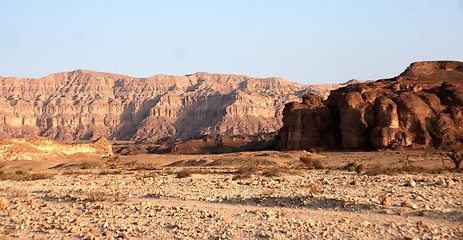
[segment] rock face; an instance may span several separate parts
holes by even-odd
[[[395,78],[380,80],[374,82],[353,84],[333,91],[326,101],[314,95],[305,95],[302,103],[289,103],[285,106],[283,119],[284,125],[280,130],[277,139],[277,148],[286,150],[299,149],[307,149],[319,147],[330,148],[365,149],[379,149],[405,147],[418,148],[434,147],[439,144],[440,138],[439,133],[443,128],[448,132],[457,134],[455,130],[463,127],[463,62],[449,61],[414,62],[401,74]]]
[[[174,76],[160,75],[147,78],[137,78],[121,75],[80,70],[55,74],[39,79],[13,78],[0,78],[0,137],[18,137],[43,136],[59,140],[79,140],[96,139],[102,136],[110,139],[155,141],[162,138],[171,137],[186,139],[204,135],[214,136],[253,135],[263,133],[276,132],[282,125],[282,113],[284,103],[297,100],[306,92],[313,92],[312,86],[294,83],[278,78],[257,79],[238,75],[226,75],[202,73],[178,77]]]
[[[50,139],[39,137],[32,137],[28,138],[5,138],[0,140],[0,160],[34,160],[48,158],[80,156],[95,156],[100,157],[111,156],[113,153],[111,144],[103,137],[91,143],[85,144],[66,144],[58,143]]]

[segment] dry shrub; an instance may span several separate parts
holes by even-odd
[[[350,162],[348,163],[342,168],[350,172],[352,172],[356,171],[357,163],[355,162]]]
[[[287,168],[281,167],[274,167],[266,170],[263,174],[263,176],[268,177],[279,177],[283,175],[287,170]]]
[[[179,178],[184,178],[189,177],[194,173],[192,169],[185,168],[177,172],[176,173],[176,177]]]
[[[320,160],[316,159],[315,159],[311,156],[303,156],[299,158],[302,163],[309,169],[316,169],[318,170],[323,169],[325,168],[323,164],[322,164]]]
[[[236,174],[233,178],[234,180],[239,179],[246,178],[250,178],[252,174],[256,174],[258,170],[257,166],[252,164],[248,164],[250,165],[243,166],[239,168],[238,169],[235,173]]]
[[[101,167],[103,165],[99,162],[97,161],[83,161],[80,165],[80,169],[96,169]]]

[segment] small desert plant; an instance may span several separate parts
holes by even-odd
[[[433,128],[431,128],[431,133],[440,143],[438,147],[438,151],[440,151],[442,155],[445,155],[450,158],[454,165],[455,170],[460,170],[460,167],[463,160],[463,118],[458,114],[452,114],[453,122],[453,128],[449,127],[449,123],[444,120],[438,120]]]
[[[344,167],[344,169],[350,172],[354,172],[356,171],[357,163],[355,162],[351,162],[347,163]]]
[[[236,174],[233,178],[234,180],[243,178],[247,178],[251,177],[252,174],[256,174],[258,170],[257,166],[254,164],[250,164],[243,166],[237,169],[238,170],[234,173]]]
[[[176,177],[179,178],[183,178],[190,177],[193,173],[194,172],[190,169],[186,168],[181,170],[177,172],[176,173]]]
[[[268,177],[277,177],[282,176],[287,169],[282,167],[274,167],[266,170],[263,174],[263,176]]]
[[[309,169],[315,169],[320,170],[325,168],[321,161],[317,159],[313,159],[313,157],[309,156],[303,156],[299,158],[302,163]]]
[[[95,161],[83,161],[80,165],[80,169],[95,169],[101,167],[101,164],[99,162]]]

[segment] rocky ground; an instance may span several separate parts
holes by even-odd
[[[221,239],[463,239],[463,174],[445,171],[435,174],[421,172],[371,175],[343,170],[345,163],[355,161],[366,165],[366,171],[386,166],[404,166],[404,160],[410,153],[388,152],[354,153],[326,153],[313,155],[303,152],[258,152],[217,155],[140,155],[117,159],[113,170],[104,160],[70,160],[29,163],[24,170],[25,164],[14,162],[1,162],[0,201],[0,239]],[[306,169],[299,160],[299,156],[309,156],[314,159],[319,159],[325,169]],[[409,156],[415,166],[432,160],[426,160],[427,153],[416,154]],[[372,164],[378,162],[383,165]]]

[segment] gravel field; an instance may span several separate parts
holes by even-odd
[[[440,174],[410,173],[371,176],[343,170],[307,170],[297,166],[296,153],[278,162],[281,153],[245,153],[241,154],[216,156],[204,155],[166,157],[161,163],[148,170],[144,161],[138,163],[146,169],[106,169],[99,167],[92,169],[81,169],[68,163],[67,167],[51,169],[31,169],[24,173],[16,172],[25,175],[34,173],[49,174],[50,178],[28,181],[0,180],[0,239],[463,239],[463,177],[461,173],[444,172]],[[238,158],[245,162],[258,157],[267,157],[264,165],[248,169],[236,165]],[[322,156],[328,165],[330,159],[340,154]],[[5,167],[4,173],[16,169]],[[366,159],[380,153],[365,153],[370,155]],[[136,157],[121,159],[128,162]],[[220,165],[218,159],[223,160]]]

